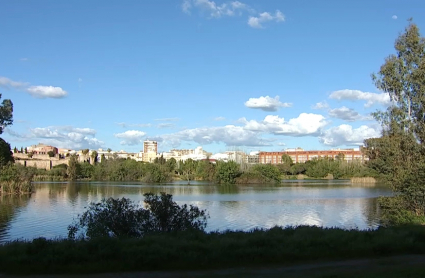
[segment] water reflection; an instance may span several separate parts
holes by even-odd
[[[379,186],[353,185],[347,181],[310,181],[287,181],[281,185],[245,185],[221,186],[200,182],[195,182],[190,185],[178,182],[159,185],[154,185],[137,183],[95,182],[35,183],[35,192],[30,196],[6,196],[0,197],[0,242],[16,239],[29,239],[42,236],[50,238],[66,236],[67,227],[79,213],[82,213],[90,202],[97,202],[104,198],[113,197],[117,198],[126,197],[136,202],[142,202],[144,193],[151,192],[157,193],[162,192],[173,194],[175,200],[180,204],[186,203],[196,205],[210,213],[207,230],[217,230],[236,229],[247,230],[255,227],[268,228],[278,225],[282,226],[295,225],[317,225],[321,226],[365,229],[377,227],[378,212],[376,197],[391,195],[389,188]]]

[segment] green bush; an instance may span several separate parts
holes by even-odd
[[[157,232],[167,232],[191,230],[204,230],[206,226],[208,216],[206,212],[192,205],[188,206],[186,204],[182,206],[177,205],[173,200],[170,194],[161,193],[159,196],[152,193],[145,193],[145,200],[146,208],[137,205],[129,199],[125,198],[117,199],[112,198],[104,199],[98,203],[91,203],[87,211],[80,215],[78,221],[68,226],[68,236],[70,239],[81,238],[86,238],[90,239],[104,237],[141,237],[146,234]]]

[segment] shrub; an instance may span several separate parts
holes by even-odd
[[[171,194],[160,193],[159,196],[152,193],[145,193],[145,200],[146,208],[137,205],[129,199],[125,198],[118,199],[110,198],[101,200],[99,203],[91,203],[87,211],[80,215],[77,222],[68,226],[68,238],[72,239],[79,238],[119,237],[141,237],[147,233],[160,232],[167,232],[191,230],[198,230],[203,231],[206,227],[208,215],[205,210],[200,210],[197,206],[178,205],[174,202]]]

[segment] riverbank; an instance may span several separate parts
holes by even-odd
[[[254,230],[249,232],[233,231],[205,233],[201,232],[189,232],[149,235],[141,239],[99,239],[88,241],[55,240],[37,239],[30,242],[12,242],[0,246],[0,271],[8,274],[102,273],[109,272],[202,270],[242,267],[260,267],[287,266],[296,264],[317,263],[335,260],[343,260],[373,258],[410,254],[425,254],[425,227],[419,226],[382,228],[372,231],[346,230],[333,228],[329,229],[316,227],[302,226],[301,227],[275,228],[268,230]]]

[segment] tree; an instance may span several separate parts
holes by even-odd
[[[108,148],[107,151],[109,153],[111,153],[112,149],[110,148]]]
[[[18,150],[16,146],[15,146],[13,151],[14,153],[18,153]]]
[[[422,182],[425,178],[425,174],[423,170],[425,166],[425,38],[421,37],[417,26],[411,22],[403,33],[398,37],[395,43],[396,54],[388,56],[377,75],[373,73],[372,77],[377,88],[384,92],[389,94],[392,104],[387,110],[375,113],[375,118],[382,123],[383,133],[381,139],[369,139],[365,141],[366,151],[370,159],[369,164],[385,174],[386,179],[391,185],[398,198],[393,200],[381,199],[381,206],[385,212],[392,213],[389,207],[393,207],[396,199],[398,209],[406,210],[402,214],[409,213],[417,217],[425,217],[425,187]],[[394,218],[386,217],[390,225]]]
[[[54,157],[55,155],[56,154],[52,151],[48,151],[47,153],[49,156],[50,157]]]
[[[4,130],[4,128],[10,125],[12,125],[13,121],[13,104],[11,100],[9,99],[5,99],[0,106],[0,134],[2,134]],[[2,95],[0,93],[0,100]]]
[[[83,149],[82,152],[83,155],[87,155],[89,153],[89,149]]]
[[[290,166],[294,164],[292,158],[287,154],[283,154],[282,157],[282,164],[288,165]]]
[[[97,151],[93,151],[91,154],[91,156],[93,163],[94,164],[98,162],[98,153]]]
[[[80,175],[80,165],[78,161],[78,158],[76,154],[72,154],[69,159],[69,161],[67,171],[68,178],[71,180],[76,180]]]
[[[240,167],[235,161],[223,162],[221,161],[217,163],[216,170],[216,179],[217,183],[226,184],[233,184],[236,182],[236,178],[241,175],[240,171]]]
[[[0,168],[6,165],[10,162],[13,162],[14,160],[10,147],[10,143],[9,145],[4,139],[0,138]]]
[[[188,184],[190,184],[190,180],[193,180],[195,171],[196,169],[196,162],[193,160],[189,158],[184,161],[181,161],[180,163],[182,171],[188,182]]]
[[[148,233],[157,232],[169,232],[191,230],[204,230],[207,224],[208,215],[205,210],[201,210],[197,207],[192,205],[188,206],[186,205],[180,206],[172,200],[172,195],[163,193],[159,195],[151,193],[144,193],[146,209],[125,198],[117,199],[112,198],[104,199],[98,203],[91,203],[87,211],[80,215],[78,221],[68,226],[68,237],[71,239],[78,237],[78,232],[82,230],[81,238],[90,238],[88,239],[103,237],[140,237]]]

